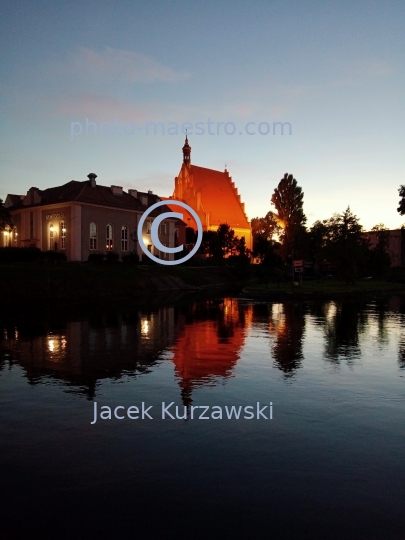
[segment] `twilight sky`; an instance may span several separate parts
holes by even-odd
[[[225,163],[240,192],[249,218],[266,215],[274,189],[286,171],[294,175],[304,192],[304,208],[309,224],[342,211],[349,205],[367,230],[380,221],[395,229],[405,221],[397,212],[399,184],[405,184],[405,5],[403,0],[279,1],[210,1],[196,3],[180,1],[95,1],[8,0],[2,2],[0,30],[1,153],[0,196],[3,200],[8,192],[24,194],[32,186],[44,189],[74,180],[85,180],[89,172],[96,172],[98,184],[153,191],[164,196],[171,195],[182,161],[183,123],[190,122],[189,141],[192,148],[191,163],[223,171]],[[146,135],[146,122],[162,122],[155,135],[151,126]],[[283,136],[273,122],[287,122]],[[88,126],[86,134],[86,119],[97,124]]]

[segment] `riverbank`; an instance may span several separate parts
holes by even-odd
[[[242,287],[243,281],[237,269],[230,267],[217,267],[203,266],[199,267],[144,265],[74,263],[56,264],[23,263],[0,264],[0,297],[3,305],[49,301],[80,302],[95,300],[112,299],[116,300],[128,298],[139,299],[165,292],[185,291],[201,291],[217,288]]]
[[[359,280],[353,283],[347,284],[336,279],[305,281],[298,286],[288,282],[261,284],[254,283],[244,287],[238,296],[242,298],[266,300],[271,301],[294,299],[298,300],[313,299],[327,299],[361,297],[390,294],[405,294],[405,284],[400,282],[368,280]]]
[[[385,294],[405,294],[405,276],[403,272],[392,275],[388,281],[359,280],[352,284],[347,284],[336,279],[324,279],[305,281],[300,286],[295,286],[290,282],[271,282],[264,284],[252,280],[253,268],[247,270],[230,266],[201,266],[191,267],[183,265],[175,266],[115,264],[65,263],[60,264],[34,263],[0,263],[0,299],[3,307],[54,302],[72,304],[93,302],[104,303],[118,302],[122,300],[155,301],[163,294],[164,296],[212,291],[220,293],[238,295],[243,298],[276,301],[288,299],[325,299],[344,298]]]

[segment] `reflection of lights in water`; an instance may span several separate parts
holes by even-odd
[[[231,299],[224,299],[223,306],[224,304],[224,312],[226,315],[231,314],[233,314],[233,311],[234,305]]]
[[[141,333],[144,334],[148,334],[149,330],[149,322],[146,318],[142,318],[141,321]]]
[[[331,321],[335,316],[337,312],[337,308],[335,303],[334,302],[330,302],[326,309],[326,317],[328,321]]]
[[[284,306],[280,303],[278,304],[273,304],[271,309],[272,313],[271,319],[269,322],[269,334],[276,334],[280,335],[284,333],[286,328],[285,320],[286,318],[284,311]]]
[[[47,341],[47,347],[50,354],[53,360],[56,360],[61,357],[61,355],[66,356],[67,341],[65,336],[48,336]]]
[[[55,341],[52,339],[48,339],[48,348],[51,353],[53,353],[55,349]]]

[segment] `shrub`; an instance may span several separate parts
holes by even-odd
[[[131,252],[123,255],[122,256],[122,262],[126,264],[139,264],[139,257],[135,250]]]
[[[28,247],[24,248],[16,247],[0,247],[0,263],[25,262],[31,262],[40,260],[41,254],[41,250],[38,248],[34,248]]]
[[[40,255],[39,259],[44,262],[51,263],[55,263],[66,262],[67,258],[65,253],[63,252],[59,252],[50,250],[45,252],[41,252]]]
[[[105,256],[105,261],[108,263],[117,263],[119,260],[119,254],[115,251],[107,251],[106,255]]]
[[[142,254],[142,264],[147,265],[156,265],[157,263],[151,259],[145,254]]]
[[[91,253],[88,257],[88,262],[95,264],[101,264],[104,260],[104,254],[100,252],[95,252],[97,253]]]

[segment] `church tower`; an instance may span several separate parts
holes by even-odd
[[[185,143],[182,149],[183,153],[183,162],[185,165],[189,167],[191,163],[191,148],[188,142],[187,134],[186,136]]]

